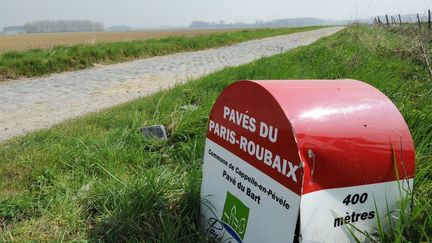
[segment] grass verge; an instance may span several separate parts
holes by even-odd
[[[294,33],[322,28],[323,27],[316,27],[260,29],[255,29],[195,36],[191,37],[169,37],[157,39],[139,40],[109,43],[85,44],[70,46],[60,46],[49,49],[37,49],[19,52],[7,52],[0,55],[0,80],[39,76],[53,73],[83,69],[91,67],[97,64],[108,64],[134,60],[134,59],[165,55],[179,52],[199,50],[224,46],[233,44],[249,40]]]
[[[97,113],[63,123],[52,128],[14,139],[0,145],[0,241],[21,241],[37,239],[50,241],[59,240],[122,241],[132,240],[156,242],[190,242],[205,241],[197,226],[199,211],[201,168],[205,137],[205,130],[210,109],[220,92],[233,81],[241,79],[331,79],[348,78],[366,81],[381,90],[397,105],[410,127],[415,143],[417,155],[417,171],[411,212],[402,212],[400,220],[389,232],[381,236],[381,241],[429,241],[432,235],[431,197],[432,159],[432,108],[431,104],[432,82],[422,57],[418,56],[415,47],[416,37],[399,30],[390,31],[377,28],[352,27],[305,47],[301,47],[283,54],[258,60],[250,64],[224,70],[163,92]],[[168,127],[169,139],[163,142],[144,140],[137,129],[149,124],[164,124]],[[194,103],[199,108],[194,111],[181,111],[180,106]]]

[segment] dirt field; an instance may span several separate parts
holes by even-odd
[[[87,44],[92,44],[100,42],[112,42],[134,40],[138,40],[171,36],[192,36],[199,35],[222,32],[231,32],[239,29],[210,29],[194,30],[182,29],[180,30],[154,30],[138,31],[116,32],[93,32],[71,33],[58,33],[36,34],[6,35],[0,35],[0,53],[13,50],[18,51],[40,48],[44,49],[62,45]]]

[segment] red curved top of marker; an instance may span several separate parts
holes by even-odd
[[[272,94],[282,108],[292,124],[297,141],[301,160],[305,162],[303,194],[324,189],[393,181],[399,178],[413,178],[415,171],[415,156],[414,145],[407,125],[397,108],[385,95],[371,85],[355,80],[293,80],[291,81],[254,81]],[[395,169],[397,165],[397,174]]]
[[[385,95],[373,87],[360,81],[348,80],[271,80],[267,81],[238,81],[226,88],[218,98],[210,114],[211,120],[235,131],[238,136],[244,136],[258,144],[271,148],[273,152],[289,159],[293,166],[301,166],[301,160],[305,166],[296,171],[299,181],[295,182],[289,177],[276,173],[274,169],[241,150],[237,144],[232,144],[208,131],[207,137],[221,145],[296,193],[303,194],[324,189],[344,187],[377,183],[397,180],[398,178],[413,178],[415,171],[415,155],[413,142],[407,125],[396,107]],[[243,112],[279,129],[279,140],[273,143],[260,136],[223,119],[221,115],[225,106]]]

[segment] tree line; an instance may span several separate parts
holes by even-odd
[[[38,33],[61,32],[77,32],[104,31],[104,26],[102,23],[89,21],[90,20],[58,20],[56,21],[48,20],[46,21],[36,21],[24,24],[24,28],[26,33]]]

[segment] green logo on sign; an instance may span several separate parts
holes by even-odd
[[[225,229],[235,238],[240,242],[244,237],[247,225],[249,213],[250,209],[242,202],[236,197],[229,192],[227,194],[223,212],[222,219]]]

